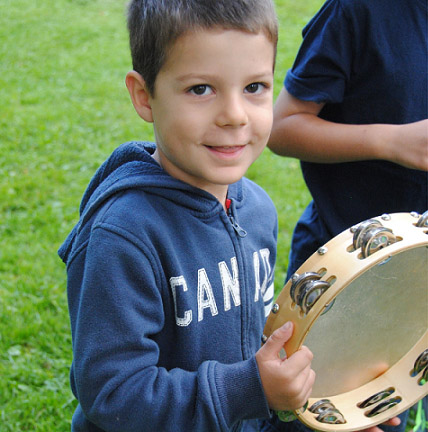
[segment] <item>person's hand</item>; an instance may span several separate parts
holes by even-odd
[[[388,159],[406,167],[419,170],[428,171],[428,119],[412,123],[400,125],[394,125],[394,136],[390,139],[388,151],[390,155]]]
[[[399,417],[395,417],[383,423],[383,425],[390,426],[398,426],[401,422],[400,418]],[[377,426],[375,426],[363,430],[362,432],[383,432],[383,430]]]
[[[293,331],[293,324],[289,322],[274,331],[260,350],[255,354],[264,391],[270,408],[274,410],[295,410],[300,408],[305,405],[310,395],[315,378],[315,373],[311,368],[311,363],[313,355],[307,347],[303,347],[290,356],[282,359],[278,356],[285,342],[289,340]]]

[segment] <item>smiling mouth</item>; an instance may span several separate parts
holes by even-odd
[[[233,146],[205,146],[208,148],[213,151],[219,152],[222,153],[235,153],[238,151],[242,150],[245,146],[246,145],[235,145]]]

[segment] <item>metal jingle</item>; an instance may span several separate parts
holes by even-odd
[[[374,219],[369,219],[365,221],[364,221],[359,224],[354,228],[351,230],[354,232],[353,239],[353,246],[355,250],[361,247],[361,244],[362,238],[365,232],[370,229],[376,227],[381,227],[382,225],[378,220]]]
[[[421,215],[416,224],[417,227],[428,227],[428,210]]]
[[[395,389],[391,387],[385,390],[379,392],[373,395],[361,402],[356,405],[360,408],[365,408],[378,402],[388,397],[393,393],[394,393]]]
[[[346,422],[345,418],[343,416],[340,412],[340,411],[334,408],[329,408],[331,409],[326,409],[323,413],[319,414],[316,418],[316,420],[323,423],[332,424],[345,424]]]
[[[294,303],[298,303],[297,302],[298,293],[302,284],[310,280],[319,280],[321,277],[318,273],[314,272],[306,272],[300,275],[295,274],[292,278],[292,283],[290,289],[290,296]]]
[[[402,401],[401,397],[395,397],[382,402],[370,411],[364,414],[368,417],[373,417],[395,406]]]
[[[421,353],[417,358],[414,364],[413,375],[415,375],[420,374],[418,373],[422,371],[422,369],[428,365],[428,349],[427,349]]]
[[[310,280],[301,285],[299,292],[295,294],[298,298],[297,304],[301,307],[304,313],[308,313],[324,292],[330,287],[330,283],[326,281],[316,280]]]
[[[361,250],[363,258],[366,258],[372,254],[387,246],[396,242],[396,238],[391,229],[384,227],[377,227],[367,231],[366,231],[362,240]]]
[[[427,383],[428,381],[428,365],[424,370],[421,377],[418,382],[420,384],[418,385],[423,385]]]
[[[315,414],[320,414],[326,410],[327,409],[335,409],[335,406],[327,399],[320,399],[310,406],[309,411]]]

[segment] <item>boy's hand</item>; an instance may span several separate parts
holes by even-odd
[[[279,353],[283,347],[284,343],[290,339],[293,331],[293,324],[289,322],[273,332],[264,345],[256,354],[256,358],[263,387],[270,408],[277,411],[284,410],[294,410],[304,406],[310,395],[315,378],[315,373],[311,368],[311,363],[313,355],[307,347],[303,347],[292,355],[284,359],[279,359]]]

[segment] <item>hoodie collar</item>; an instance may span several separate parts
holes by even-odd
[[[176,202],[185,207],[189,208],[192,212],[209,214],[213,212],[222,211],[223,207],[214,196],[205,191],[199,189],[172,177],[153,159],[152,155],[156,148],[155,143],[132,141],[119,146],[112,154],[99,168],[90,182],[83,196],[80,206],[80,219],[58,251],[59,256],[66,263],[72,249],[75,238],[97,209],[110,197],[126,189],[144,188],[154,194],[159,195]],[[238,204],[242,199],[242,185],[241,181],[229,186],[228,198],[233,198]]]

